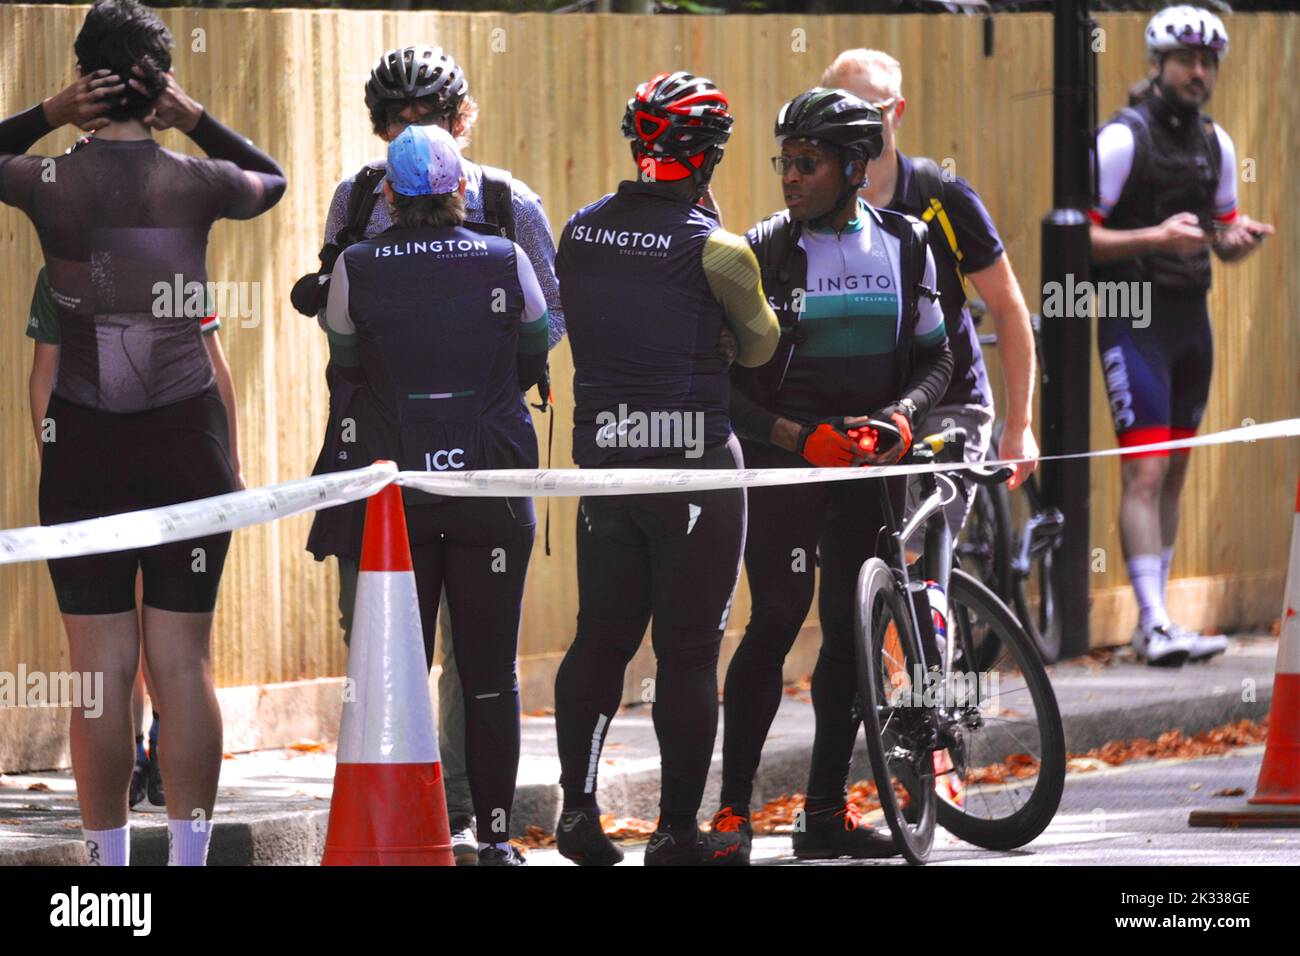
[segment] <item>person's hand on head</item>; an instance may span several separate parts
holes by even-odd
[[[151,110],[142,119],[146,126],[159,131],[174,127],[185,133],[191,132],[202,116],[203,107],[188,95],[176,80],[172,71],[165,73],[166,85],[155,101]],[[147,96],[149,91],[142,81],[146,73],[138,66],[132,68],[133,75],[129,81],[131,88],[137,93]]]
[[[127,89],[120,77],[106,68],[80,77],[67,88],[43,101],[43,107],[47,121],[56,128],[70,123],[87,132],[98,130],[109,123],[107,115],[117,97]]]

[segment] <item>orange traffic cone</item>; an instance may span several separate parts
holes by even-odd
[[[1298,486],[1290,559],[1279,638],[1277,661],[1266,749],[1254,797],[1249,800],[1250,804],[1287,805],[1300,807],[1300,620],[1296,609],[1300,602],[1300,486]],[[1300,812],[1296,822],[1300,826]]]
[[[1300,486],[1298,486],[1289,565],[1281,623],[1268,735],[1255,795],[1249,799],[1247,806],[1220,811],[1194,811],[1188,819],[1192,826],[1245,827],[1300,827],[1300,617],[1296,614],[1300,603]]]
[[[419,609],[400,488],[392,483],[368,500],[349,658],[349,692],[343,706],[334,789],[322,865],[454,865],[434,716],[428,689]]]

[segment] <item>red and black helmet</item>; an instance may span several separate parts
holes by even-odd
[[[658,181],[676,181],[697,177],[706,183],[729,138],[734,119],[728,110],[728,98],[711,80],[682,71],[659,74],[639,86],[628,103],[622,123],[622,134],[630,140],[633,158],[647,179]]]

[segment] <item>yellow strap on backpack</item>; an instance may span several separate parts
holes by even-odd
[[[958,275],[963,287],[969,298],[969,291],[966,277],[961,267],[963,254],[959,247],[953,227],[945,209],[938,198],[931,198],[929,206],[922,215],[922,220],[928,224],[937,219],[947,242],[955,257]]]

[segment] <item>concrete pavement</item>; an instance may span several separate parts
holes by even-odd
[[[1051,668],[1052,681],[1064,721],[1068,751],[1077,753],[1113,740],[1153,737],[1173,728],[1189,734],[1243,718],[1258,719],[1269,713],[1277,640],[1258,636],[1236,640],[1228,654],[1206,663],[1168,672],[1139,665],[1127,649]],[[317,864],[323,847],[334,766],[332,747],[308,745],[304,748],[229,755],[223,766],[210,863],[235,865]],[[0,776],[0,864],[75,864],[82,859],[79,815],[70,771]],[[605,813],[653,820],[657,814],[659,763],[649,706],[624,708],[612,723],[600,772],[600,801]],[[808,690],[796,686],[788,688],[768,739],[756,783],[755,805],[805,787],[814,723]],[[517,835],[531,824],[553,833],[560,807],[553,717],[529,714],[523,721],[523,749],[513,821]],[[148,865],[166,862],[165,815],[161,808],[132,813],[132,862]],[[721,765],[720,731],[702,813],[706,815],[716,807]],[[851,780],[871,776],[860,742]],[[1005,695],[1015,707],[1014,686]]]

